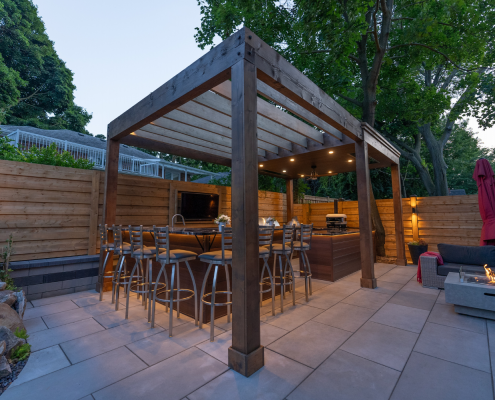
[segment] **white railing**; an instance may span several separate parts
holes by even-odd
[[[188,175],[207,175],[215,177],[220,174],[205,171],[197,168],[189,167],[159,159],[143,159],[122,154],[119,154],[119,171],[125,173],[158,178],[176,180],[181,180],[182,175],[186,181]],[[55,142],[58,151],[61,153],[67,151],[76,159],[83,158],[87,159],[94,163],[94,169],[104,169],[106,162],[106,151],[104,150],[67,141],[48,137],[23,131],[17,130],[6,136],[15,142],[16,146],[22,150],[27,150],[34,146],[40,148],[47,147]]]

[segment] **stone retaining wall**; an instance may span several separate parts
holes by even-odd
[[[99,255],[93,255],[89,256],[80,256],[56,258],[40,260],[11,262],[10,267],[13,270],[10,274],[13,279],[16,286],[25,292],[28,301],[92,289],[96,288],[99,262]]]

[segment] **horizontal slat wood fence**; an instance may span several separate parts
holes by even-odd
[[[0,247],[4,245],[9,235],[13,234],[15,245],[13,260],[29,260],[76,255],[95,254],[99,251],[97,227],[102,217],[104,181],[104,172],[4,161],[0,161]],[[482,223],[477,204],[477,195],[403,199],[403,217],[406,243],[419,238],[425,239],[430,245],[429,249],[436,252],[438,243],[478,245]],[[231,188],[187,182],[181,182],[119,174],[117,208],[117,224],[165,225],[169,223],[169,205],[171,185],[175,185],[181,190],[195,191],[205,187],[219,193],[221,199],[220,212],[231,215]],[[260,191],[259,196],[259,215],[263,217],[273,216],[281,222],[286,222],[286,194]],[[334,212],[334,202],[328,203],[294,205],[294,212],[301,222],[314,223],[315,227],[325,227],[325,215]],[[394,212],[392,200],[376,200],[386,233],[386,256],[396,257]],[[356,201],[339,202],[339,213],[347,214],[349,228],[359,228],[358,206]],[[412,202],[416,205],[416,216],[412,214]]]

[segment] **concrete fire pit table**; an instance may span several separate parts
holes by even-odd
[[[481,282],[489,280],[483,275],[465,275],[464,282],[460,282],[459,273],[454,272],[450,272],[445,281],[445,296],[447,302],[455,305],[455,311],[458,313],[495,320],[495,284],[485,284]],[[478,279],[480,282],[472,282],[474,278]]]

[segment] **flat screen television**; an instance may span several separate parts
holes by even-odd
[[[198,193],[186,192],[181,192],[181,199],[180,203],[181,205],[180,212],[186,221],[196,220],[194,221],[206,220],[210,221],[218,216],[219,204],[219,195],[217,194]]]

